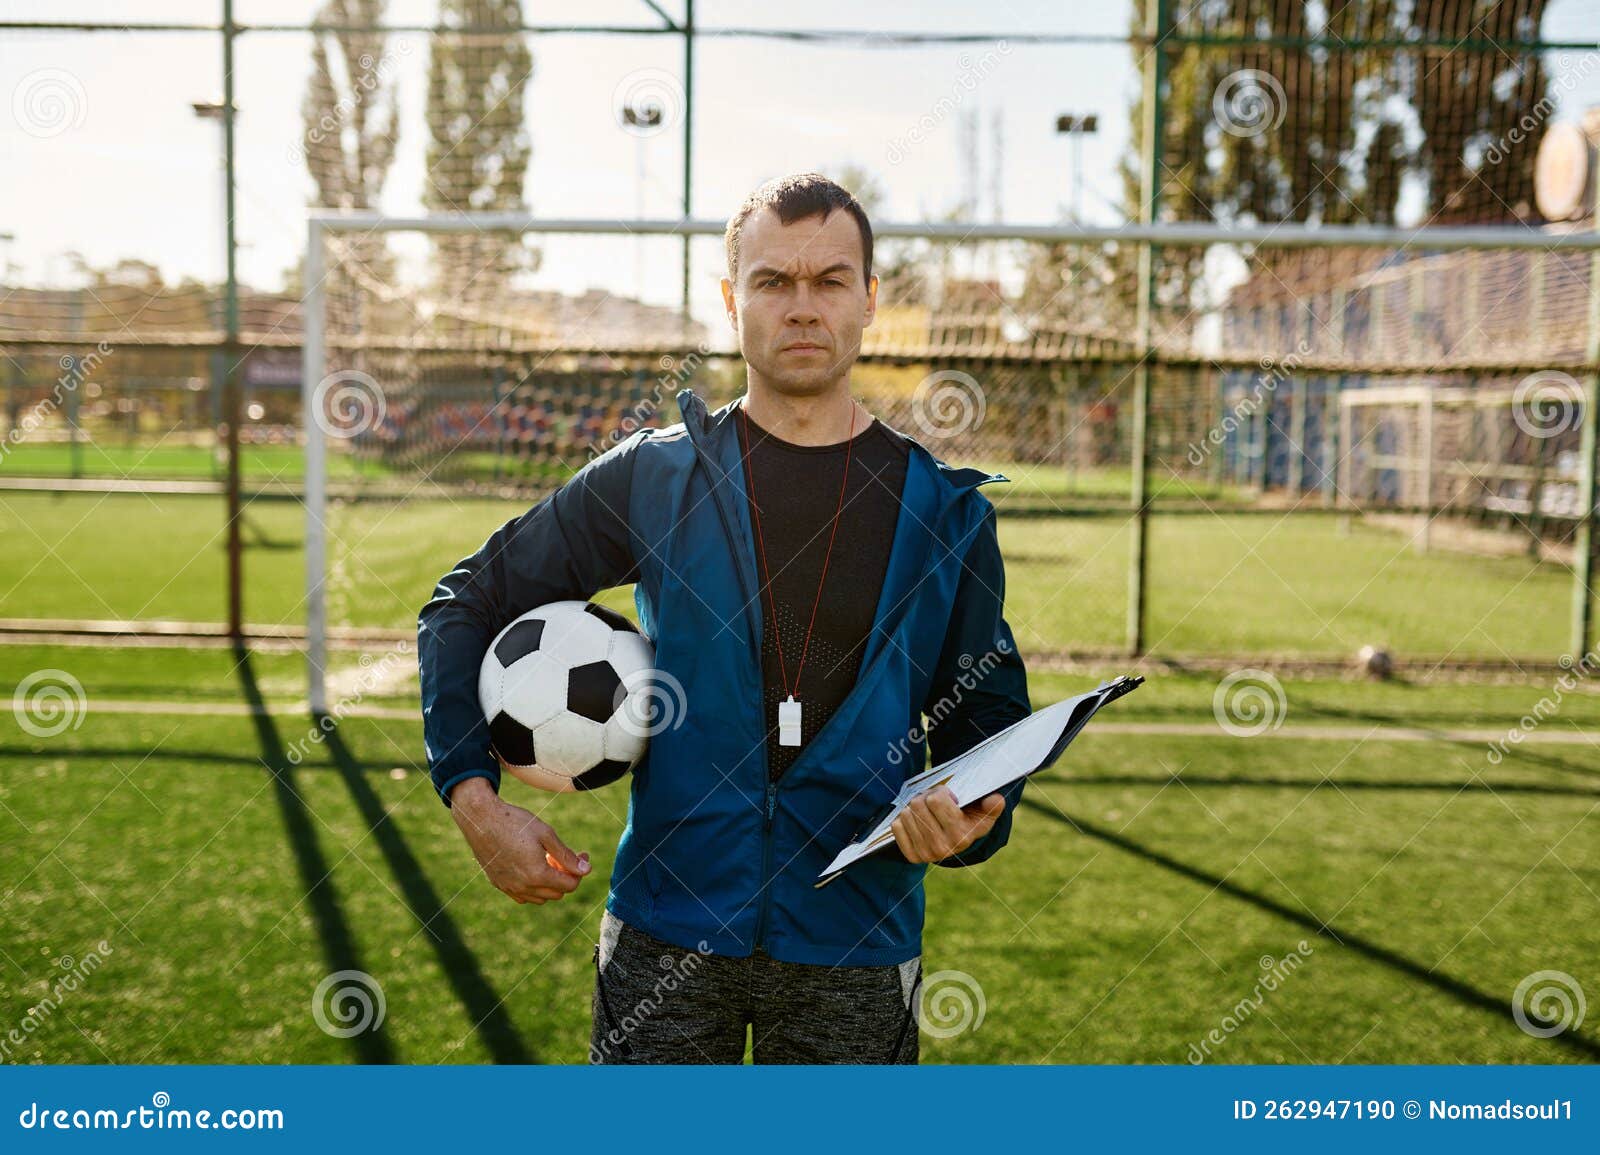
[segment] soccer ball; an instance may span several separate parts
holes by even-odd
[[[1394,660],[1388,650],[1370,644],[1362,646],[1357,656],[1358,667],[1370,677],[1381,680],[1389,678],[1394,673]]]
[[[479,695],[496,756],[513,775],[536,788],[558,792],[595,789],[619,780],[636,765],[646,750],[654,658],[652,645],[626,618],[608,609],[578,600],[546,604],[517,618],[494,639],[480,668]]]

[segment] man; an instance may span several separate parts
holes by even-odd
[[[747,394],[712,413],[690,389],[678,394],[682,424],[641,431],[588,464],[558,491],[504,526],[442,580],[418,621],[425,735],[434,782],[491,882],[517,902],[541,904],[574,892],[590,868],[543,821],[497,797],[499,773],[476,697],[477,669],[494,635],[515,617],[539,605],[633,582],[641,627],[654,640],[657,669],[683,686],[686,710],[657,733],[632,777],[630,803],[597,944],[591,1062],[742,1062],[748,1027],[755,1062],[917,1062],[916,1009],[927,863],[956,868],[984,861],[1006,843],[1022,782],[961,809],[943,787],[920,796],[894,825],[895,843],[817,890],[819,871],[890,803],[907,777],[954,756],[1029,714],[1026,675],[1002,611],[1004,577],[992,506],[976,489],[996,475],[948,467],[852,400],[849,375],[877,303],[870,222],[851,193],[808,173],[763,185],[729,222],[723,299],[747,366]]]

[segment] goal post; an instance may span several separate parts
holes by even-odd
[[[1556,371],[1577,382],[1575,438],[1585,447],[1569,488],[1593,495],[1598,320],[1589,319],[1600,282],[1600,233],[1519,228],[1160,224],[1114,226],[979,223],[874,225],[879,317],[865,335],[855,380],[881,413],[949,459],[1010,469],[1006,509],[1060,517],[1080,508],[1141,523],[1151,510],[1259,498],[1263,487],[1346,494],[1350,427],[1377,410],[1344,403],[1359,385],[1396,386],[1449,374],[1468,383]],[[308,220],[302,286],[306,649],[310,709],[328,713],[329,644],[339,627],[364,624],[359,613],[331,614],[329,597],[362,583],[343,557],[366,538],[330,532],[330,522],[369,497],[392,503],[540,496],[635,418],[669,424],[677,388],[736,395],[741,377],[731,334],[695,320],[675,296],[681,266],[671,262],[671,294],[597,290],[570,270],[591,265],[615,277],[630,247],[699,245],[698,284],[720,277],[722,220],[543,219],[524,213],[396,214],[313,211]],[[1471,254],[1474,275],[1520,278],[1523,259],[1539,258],[1540,293],[1449,292],[1451,254]],[[1233,486],[1227,469],[1253,431],[1272,428],[1274,448],[1306,456]],[[1151,410],[1138,422],[1130,382],[1141,364],[1151,369]],[[1590,540],[1593,499],[1575,509],[1579,539]],[[1439,427],[1426,459],[1448,452],[1449,426]],[[540,263],[569,270],[554,289],[541,280]],[[1574,644],[1590,626],[1574,596]],[[1238,417],[1224,403],[1238,396],[1257,409]],[[1580,556],[1575,581],[1590,587],[1589,559]],[[354,568],[381,582],[381,569],[356,558]],[[1321,443],[1314,457],[1303,444],[1310,423]],[[1139,299],[1148,288],[1149,322],[1140,324]],[[1126,607],[1107,605],[1103,616],[1120,620]],[[1041,640],[1066,650],[1076,637]]]

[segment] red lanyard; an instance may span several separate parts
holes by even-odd
[[[845,467],[828,545],[813,607],[792,690],[789,685],[772,587],[771,572],[766,558],[758,505],[755,497],[753,475],[749,462],[749,424],[741,402],[740,414],[744,429],[746,444],[743,455],[743,464],[760,553],[761,564],[765,575],[765,586],[772,615],[774,641],[777,648],[784,691],[791,699],[797,695],[806,654],[810,641],[842,510],[853,448],[854,430],[854,404],[853,399]]]

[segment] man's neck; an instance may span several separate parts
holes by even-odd
[[[847,378],[827,392],[811,396],[792,396],[750,384],[741,402],[749,419],[774,436],[796,445],[818,446],[842,443],[863,430],[873,418],[849,396],[849,383]]]

